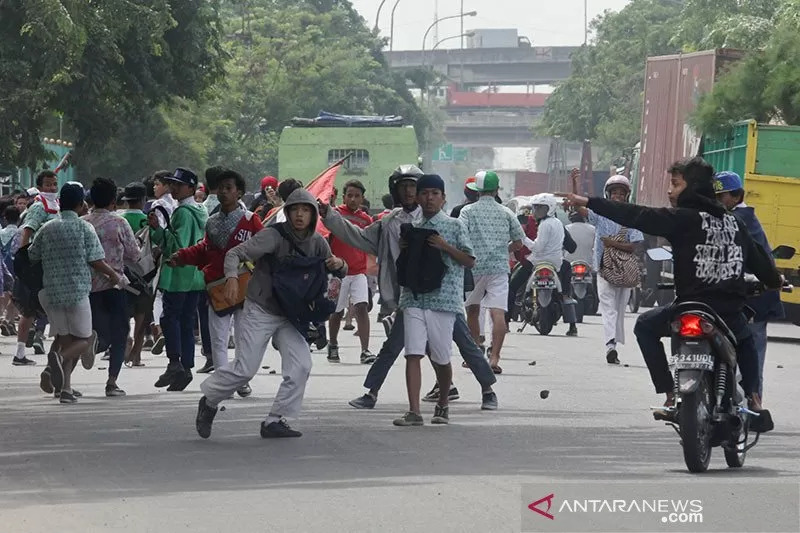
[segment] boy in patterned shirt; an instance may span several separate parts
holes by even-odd
[[[402,287],[399,305],[403,311],[405,322],[406,377],[409,400],[409,411],[393,421],[395,426],[420,426],[425,423],[420,413],[421,361],[428,347],[441,391],[449,391],[452,380],[452,367],[450,363],[450,356],[454,325],[457,313],[463,313],[463,295],[464,267],[473,268],[475,261],[466,228],[460,220],[449,217],[442,211],[445,201],[444,182],[439,175],[422,175],[417,182],[417,203],[422,207],[422,218],[413,221],[414,228],[434,229],[438,234],[430,236],[427,244],[441,251],[446,271],[440,287],[433,291],[415,296],[408,288]],[[446,425],[449,421],[448,394],[440,394],[431,423]]]

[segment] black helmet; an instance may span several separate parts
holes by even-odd
[[[415,183],[424,173],[417,166],[410,164],[405,164],[397,167],[389,177],[389,191],[395,205],[399,205],[401,203],[396,189],[397,183],[406,180],[413,180]]]

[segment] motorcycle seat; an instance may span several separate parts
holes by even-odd
[[[674,309],[673,317],[685,313],[694,311],[701,312],[711,318],[714,326],[722,332],[735,347],[738,342],[735,335],[720,316],[708,305],[701,302],[691,301],[687,301],[675,304]]]

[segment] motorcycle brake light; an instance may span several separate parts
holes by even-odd
[[[685,314],[680,316],[679,321],[679,327],[678,331],[681,336],[686,337],[698,337],[710,334],[713,330],[713,326],[701,317],[693,314]]]
[[[587,270],[587,269],[586,265],[578,264],[573,267],[573,272],[576,274],[585,274]]]
[[[542,269],[537,271],[537,277],[541,278],[544,277],[549,277],[553,276],[553,272],[549,269],[545,268]]]

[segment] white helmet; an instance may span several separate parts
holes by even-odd
[[[531,206],[535,208],[535,206],[540,205],[546,205],[548,208],[547,216],[550,217],[555,215],[558,202],[557,198],[553,194],[547,193],[539,193],[541,194],[534,195],[531,199]]]
[[[621,186],[625,188],[627,192],[626,197],[626,202],[629,198],[631,193],[631,186],[630,182],[626,176],[620,175],[616,175],[609,178],[606,182],[604,188],[604,195],[606,199],[610,199],[609,189],[615,186]]]

